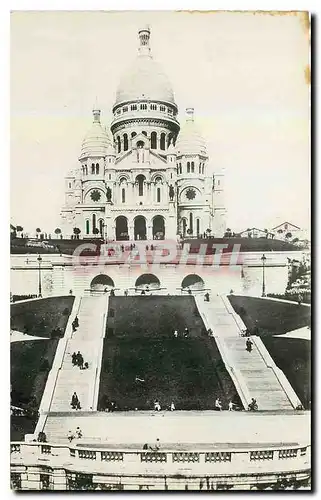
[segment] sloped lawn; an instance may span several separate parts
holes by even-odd
[[[255,328],[258,327],[258,334],[262,337],[266,335],[280,335],[299,328],[310,325],[311,317],[311,309],[307,306],[282,302],[259,298],[233,295],[229,295],[228,297],[233,308],[240,316],[248,329],[254,333]]]
[[[310,408],[311,394],[311,341],[302,339],[281,337],[268,337],[266,336],[261,339],[278,367],[283,371],[306,410]]]
[[[35,300],[29,302],[15,303],[10,305],[10,328],[32,336],[45,337],[50,338],[53,330],[59,328],[62,333],[64,333],[74,302],[74,296],[63,296],[59,297],[53,297]]]
[[[147,296],[143,297],[115,297],[110,299],[107,327],[107,336],[104,341],[103,357],[100,384],[98,409],[103,409],[105,399],[116,402],[119,409],[134,409],[149,410],[153,408],[153,401],[158,398],[163,409],[168,408],[173,400],[177,409],[213,409],[216,397],[220,397],[226,408],[230,398],[239,403],[237,393],[221,358],[214,340],[208,337],[203,323],[198,313],[193,297],[176,297]],[[174,338],[173,332],[176,328],[181,333],[187,325],[190,331],[189,338]],[[135,381],[136,377],[141,378],[145,382]]]
[[[47,378],[53,363],[59,339],[55,338],[45,338],[37,340],[28,340],[20,342],[11,342],[10,347],[11,361],[10,365],[11,379],[11,404],[28,410],[29,417],[11,417],[11,439],[23,439],[25,433],[33,432],[37,421],[37,413],[46,384]],[[30,335],[41,337],[50,337],[53,330],[59,328],[63,336],[73,306],[74,296],[65,296],[38,300],[30,302],[11,304],[11,328],[24,332],[25,330]]]

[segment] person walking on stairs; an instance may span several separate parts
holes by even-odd
[[[252,347],[253,343],[249,338],[246,341],[246,349],[249,353],[250,352],[252,351]]]
[[[72,362],[73,366],[76,366],[77,364],[77,354],[74,352],[73,351],[72,358]]]
[[[71,399],[71,405],[72,409],[79,409],[80,405],[78,397],[76,393],[77,392],[74,392]]]

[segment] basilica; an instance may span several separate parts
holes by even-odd
[[[64,238],[79,233],[81,238],[103,238],[108,241],[171,239],[205,236],[222,237],[225,231],[224,173],[210,164],[205,141],[200,134],[194,121],[194,108],[187,108],[185,123],[181,128],[178,119],[178,110],[171,85],[158,63],[153,59],[150,46],[150,30],[148,26],[138,31],[139,39],[138,53],[133,65],[122,78],[119,84],[113,109],[113,119],[108,129],[102,123],[100,106],[94,106],[92,126],[83,140],[77,168],[69,173],[65,179],[65,203],[61,211],[61,225]]]

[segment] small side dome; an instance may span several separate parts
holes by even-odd
[[[100,120],[100,115],[101,111],[98,109],[93,109],[93,116],[94,120],[91,128],[86,135],[83,141],[81,149],[80,160],[89,157],[102,157],[106,156],[108,148],[112,148],[112,144],[106,129],[102,127]]]
[[[203,156],[207,156],[206,142],[200,133],[194,121],[194,108],[186,108],[186,124],[182,127],[176,143],[176,151],[178,156],[189,154],[198,154]]]

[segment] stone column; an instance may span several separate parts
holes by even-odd
[[[129,240],[134,240],[134,225],[133,221],[128,221],[128,228]]]
[[[147,240],[152,240],[153,238],[153,225],[152,220],[147,220],[146,222],[147,236]]]

